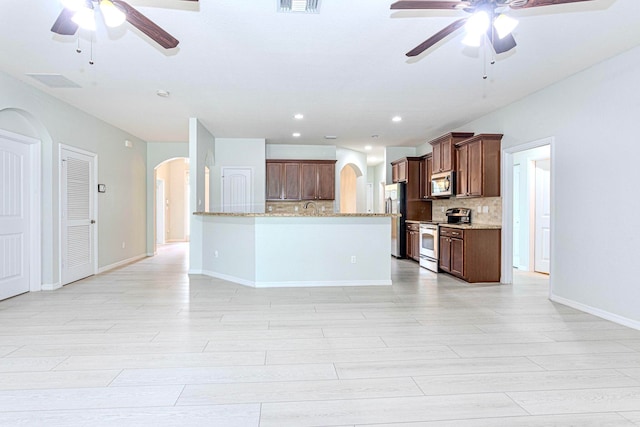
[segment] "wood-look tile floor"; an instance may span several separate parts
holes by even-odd
[[[393,260],[393,287],[254,289],[202,276],[188,277],[184,244],[162,246],[156,257],[68,285],[59,291],[27,294],[0,302],[0,425],[51,426],[298,426],[394,426],[401,427],[463,426],[640,426],[640,332],[606,321],[549,301],[546,277],[533,274],[516,273],[516,285],[471,285],[421,269],[414,262]]]

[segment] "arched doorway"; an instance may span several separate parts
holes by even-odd
[[[155,189],[154,194],[154,246],[172,242],[188,242],[190,237],[189,212],[189,200],[190,196],[189,187],[189,158],[180,157],[167,160],[159,164],[154,170]]]
[[[356,213],[358,210],[358,178],[362,176],[362,173],[356,165],[349,163],[343,167],[340,173],[340,213]]]

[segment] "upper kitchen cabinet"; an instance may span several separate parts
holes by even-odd
[[[432,173],[449,172],[455,170],[455,144],[460,141],[467,139],[473,136],[473,133],[463,132],[451,132],[429,142],[432,146]]]
[[[266,194],[265,196],[267,200],[300,200],[301,196],[300,185],[300,163],[295,161],[267,160],[266,165]]]
[[[456,170],[456,197],[500,197],[500,151],[502,134],[480,134],[455,144],[457,169]]]
[[[392,181],[395,183],[402,182],[406,183],[406,199],[409,200],[421,199],[421,178],[420,174],[421,168],[421,158],[415,157],[406,157],[401,159],[396,160],[391,163],[392,167]]]
[[[431,177],[433,173],[433,166],[432,155],[431,153],[421,157],[420,170],[420,181],[421,185],[420,190],[420,198],[424,200],[431,198]]]
[[[316,161],[303,161],[300,163],[301,187],[301,200],[335,200],[335,160],[318,160]]]

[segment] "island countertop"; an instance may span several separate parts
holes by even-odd
[[[261,213],[236,213],[214,212],[194,212],[193,215],[206,216],[229,217],[292,217],[296,218],[315,217],[339,217],[343,218],[348,217],[395,217],[402,216],[399,214],[373,213],[341,213],[329,212],[313,214],[285,213],[273,213],[269,212]]]

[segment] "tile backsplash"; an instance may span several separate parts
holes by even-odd
[[[304,214],[314,210],[311,204],[305,212],[304,206],[308,201],[273,202],[267,201],[265,211],[267,213],[288,213],[295,214],[293,213]],[[317,206],[317,213],[328,212],[334,213],[334,201],[328,200],[319,200],[317,201],[309,201]],[[296,212],[296,206],[298,210]]]
[[[471,222],[476,224],[497,225],[502,225],[502,197],[488,197],[486,198],[456,198],[436,200],[432,200],[432,215],[434,221],[446,221],[445,211],[450,208],[458,207],[472,209]]]

